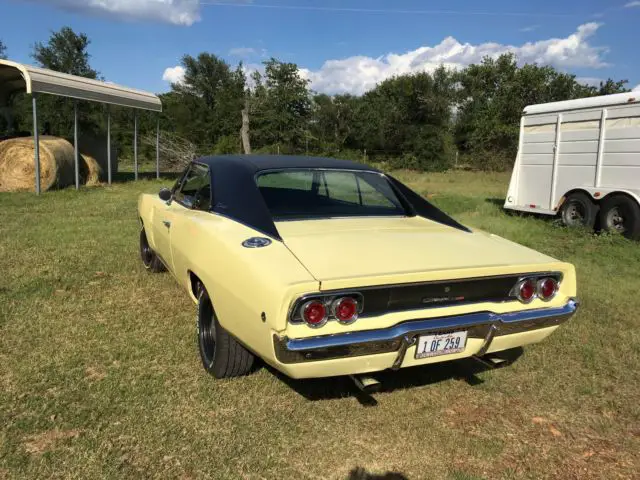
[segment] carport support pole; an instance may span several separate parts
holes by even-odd
[[[76,99],[74,102],[74,151],[75,183],[75,187],[77,191],[80,185],[79,174],[79,158],[78,135],[78,103]]]
[[[158,116],[157,122],[156,143],[156,175],[157,179],[160,179],[160,168],[159,164],[160,154],[160,119]]]
[[[138,116],[137,111],[134,114],[134,178],[136,182],[138,179],[138,141],[137,137],[138,131]]]
[[[112,174],[111,151],[111,119],[110,110],[107,106],[107,153],[108,175],[108,184],[111,185],[112,181]]]
[[[37,116],[37,94],[33,92],[32,97],[33,123],[34,144],[35,148],[35,186],[36,194],[40,195],[41,191],[40,180],[40,161],[39,140],[39,136]]]

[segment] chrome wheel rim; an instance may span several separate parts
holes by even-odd
[[[140,242],[141,257],[145,266],[149,266],[153,259],[153,252],[148,243],[144,229],[141,231]]]
[[[585,224],[586,213],[584,208],[581,204],[577,203],[572,203],[566,208],[565,220],[566,224],[570,226],[576,226]]]
[[[624,233],[626,230],[625,223],[625,219],[619,207],[614,207],[608,211],[606,217],[606,221],[607,229],[619,233]]]
[[[200,339],[203,355],[207,363],[212,363],[215,355],[216,335],[215,322],[212,314],[209,314],[200,319]]]

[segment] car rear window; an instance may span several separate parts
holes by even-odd
[[[347,171],[338,170],[289,169],[262,173],[257,178],[257,183],[274,220],[312,219],[338,217],[387,216],[406,216],[407,213],[402,203],[385,177],[375,172]]]

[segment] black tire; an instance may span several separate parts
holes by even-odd
[[[632,240],[640,240],[640,206],[633,198],[620,194],[614,194],[606,197],[603,201],[600,216],[600,223],[602,230],[620,234]]]
[[[594,228],[598,214],[599,208],[586,193],[576,192],[568,196],[562,206],[560,212],[560,216],[564,225],[571,228],[578,227],[590,229]]]
[[[219,379],[243,376],[250,372],[255,359],[254,355],[247,350],[240,344],[220,325],[209,297],[205,289],[200,288],[198,299],[197,334],[200,355],[204,369],[210,374]]]
[[[140,251],[141,259],[145,269],[153,273],[157,273],[164,272],[166,269],[164,265],[157,256],[155,252],[150,248],[144,227],[140,231]]]

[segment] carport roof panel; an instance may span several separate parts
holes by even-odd
[[[0,60],[0,98],[18,91],[24,91],[28,93],[43,93],[69,97],[85,100],[159,112],[163,111],[160,99],[154,94],[139,90],[132,89],[111,83],[94,80],[18,63],[7,60]]]

